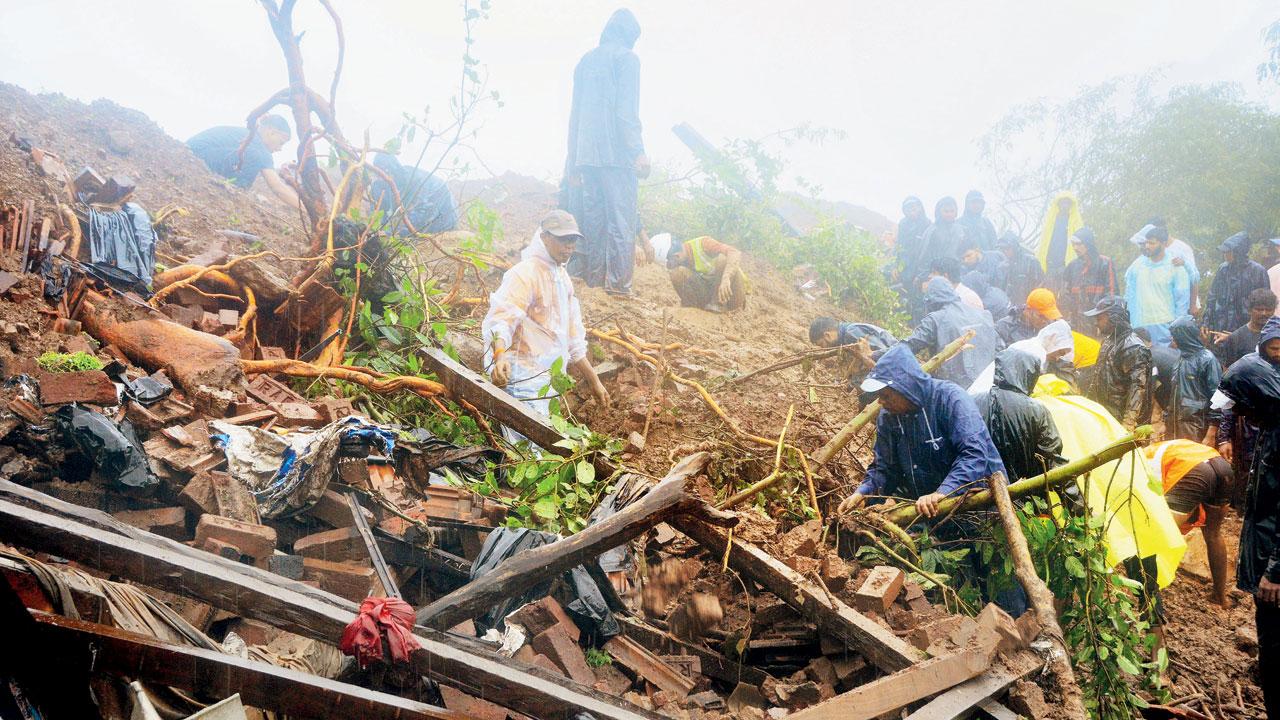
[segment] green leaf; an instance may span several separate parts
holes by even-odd
[[[532,510],[533,514],[539,519],[545,521],[549,521],[553,520],[558,516],[559,510],[559,505],[555,497],[542,497],[533,503]]]
[[[591,485],[595,480],[595,467],[585,459],[578,462],[576,468],[576,478],[577,482],[583,485]]]
[[[1073,576],[1079,578],[1085,577],[1085,569],[1079,558],[1072,555],[1064,558],[1064,566],[1067,572]]]
[[[1127,674],[1137,676],[1140,672],[1138,667],[1134,662],[1124,655],[1116,655],[1116,664],[1121,670]]]

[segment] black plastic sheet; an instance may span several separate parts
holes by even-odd
[[[143,281],[148,287],[154,273],[156,236],[147,212],[138,203],[125,203],[120,211],[103,212],[89,208],[88,235],[91,261],[96,264],[105,263]]]
[[[148,490],[158,485],[159,480],[150,469],[145,451],[132,426],[127,420],[117,424],[105,416],[75,404],[61,406],[54,415],[63,443],[88,457],[95,468],[103,478],[125,487],[140,490]]]

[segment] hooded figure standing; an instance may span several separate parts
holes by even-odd
[[[921,200],[915,196],[908,196],[902,203],[903,218],[898,222],[895,250],[900,272],[899,279],[904,288],[914,288],[914,278],[927,267],[927,262],[922,266],[921,261],[925,256],[923,250],[923,236],[931,224]]]
[[[1066,265],[1076,256],[1069,240],[1084,224],[1080,213],[1078,199],[1070,192],[1064,191],[1057,193],[1051,201],[1043,222],[1037,253],[1042,269],[1052,278],[1061,278]]]
[[[565,174],[567,197],[561,202],[576,215],[584,233],[585,247],[574,258],[569,271],[592,287],[603,286],[610,294],[631,295],[634,264],[634,247],[637,228],[638,177],[648,176],[649,164],[642,141],[639,114],[639,59],[632,49],[640,34],[640,26],[630,9],[618,9],[608,20],[597,47],[584,55],[575,69]]]
[[[1280,415],[1275,412],[1280,403],[1280,318],[1273,318],[1264,325],[1257,352],[1246,355],[1229,369],[1218,389],[1233,404],[1232,411],[1257,424],[1259,430],[1249,474],[1248,491],[1241,533],[1237,569],[1237,588],[1254,596],[1258,639],[1259,683],[1269,717],[1280,717]]]
[[[930,280],[925,289],[924,298],[928,313],[910,336],[903,341],[914,354],[924,351],[935,354],[952,341],[972,329],[976,334],[970,342],[973,347],[948,360],[934,373],[938,378],[952,381],[964,388],[969,387],[982,371],[994,358],[999,341],[990,313],[964,304],[950,282],[945,277],[937,276]]]
[[[1249,258],[1251,240],[1244,231],[1233,235],[1223,242],[1219,248],[1224,254],[1224,259],[1213,278],[1206,302],[1204,324],[1211,331],[1232,332],[1249,321],[1248,302],[1249,294],[1256,289],[1269,287],[1269,279],[1267,271],[1263,266]]]
[[[1103,339],[1096,364],[1085,395],[1103,407],[1129,431],[1149,421],[1152,411],[1152,353],[1145,343],[1133,332],[1128,308],[1124,299],[1117,296],[1105,296],[1084,316],[1095,317],[1100,335]]]
[[[976,190],[971,190],[966,194],[964,211],[958,223],[962,228],[970,244],[979,248],[983,251],[991,251],[995,249],[996,233],[993,223],[983,214],[985,207],[985,200],[982,193]]]
[[[1222,376],[1222,370],[1217,358],[1202,343],[1199,328],[1191,315],[1183,315],[1171,324],[1170,332],[1180,357],[1172,372],[1171,395],[1165,419],[1167,437],[1210,443],[1214,440],[1206,435],[1211,420],[1216,423],[1217,417],[1211,418],[1210,400]]]
[[[1066,462],[1062,455],[1063,443],[1053,418],[1045,406],[1030,397],[1041,374],[1041,363],[1037,357],[1017,349],[1010,348],[1002,351],[995,357],[992,389],[974,398],[1012,482],[1041,474]]]
[[[964,244],[964,230],[957,220],[957,204],[953,197],[944,197],[936,202],[934,221],[925,232],[922,241],[922,255],[919,270],[927,269],[931,260],[940,257],[952,257],[958,260],[960,251]]]
[[[1111,258],[1101,255],[1097,248],[1095,235],[1088,226],[1078,229],[1071,237],[1071,244],[1076,257],[1065,268],[1061,291],[1058,295],[1061,307],[1072,325],[1083,325],[1083,313],[1093,308],[1101,297],[1118,294],[1114,263]]]

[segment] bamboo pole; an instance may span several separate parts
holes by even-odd
[[[825,445],[812,456],[814,463],[819,466],[824,465],[843,449],[862,428],[876,418],[881,408],[879,401],[873,401],[851,420]],[[944,347],[934,356],[920,365],[928,374],[935,371],[944,363],[966,348],[968,341],[972,339],[976,333],[970,330]]]
[[[1135,429],[1133,433],[1095,452],[1039,475],[1018,481],[1006,489],[1013,498],[1045,490],[1056,489],[1071,480],[1109,462],[1119,459],[1147,442],[1153,433],[1151,426],[1145,425]],[[993,504],[994,498],[989,489],[963,495],[947,498],[939,503],[937,517],[947,517],[955,512],[984,508]],[[882,516],[887,522],[904,527],[914,524],[920,517],[913,503],[904,503],[899,506],[882,512]]]

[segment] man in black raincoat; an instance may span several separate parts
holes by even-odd
[[[1207,432],[1212,423],[1216,426],[1216,414],[1210,412],[1210,400],[1219,383],[1222,373],[1218,359],[1202,344],[1199,326],[1190,315],[1184,315],[1171,323],[1170,332],[1180,358],[1173,369],[1170,402],[1165,413],[1166,437],[1190,440],[1212,446],[1214,440]]]
[[[1280,404],[1280,318],[1271,318],[1264,327],[1257,352],[1248,354],[1230,368],[1218,388],[1234,404],[1231,410],[1257,424],[1259,428],[1254,461],[1251,467],[1237,570],[1237,588],[1255,597],[1257,634],[1259,642],[1259,685],[1263,690],[1268,717],[1280,718],[1280,414],[1276,411]]]
[[[931,260],[938,257],[951,257],[958,260],[960,251],[964,244],[964,230],[957,220],[957,204],[953,197],[945,197],[936,202],[934,221],[925,232],[922,241],[922,250],[923,256],[918,266],[921,271],[928,268]]]
[[[923,236],[931,224],[921,200],[915,196],[908,196],[902,203],[903,218],[898,222],[895,250],[899,271],[899,281],[908,294],[914,294],[914,278],[927,268],[927,259],[923,266],[920,261],[924,258],[923,247]]]
[[[1007,231],[996,241],[996,249],[1003,253],[1007,261],[1005,272],[1006,283],[1003,288],[1008,296],[1015,302],[1023,302],[1032,290],[1045,286],[1045,274],[1036,256],[1024,247],[1015,233]]]
[[[976,334],[970,343],[973,347],[948,360],[934,374],[937,378],[954,382],[967,389],[993,359],[998,349],[999,340],[989,313],[964,304],[950,282],[945,277],[937,276],[930,280],[925,290],[924,299],[928,313],[911,335],[903,341],[915,353],[926,352],[930,355],[935,354],[952,341],[972,329]]]
[[[984,251],[995,250],[996,233],[993,223],[983,215],[985,207],[985,200],[982,193],[976,190],[971,190],[966,194],[964,212],[958,222],[962,228],[969,242]]]
[[[1114,264],[1111,258],[1100,254],[1097,248],[1094,232],[1088,226],[1079,228],[1073,235],[1071,241],[1076,257],[1066,266],[1062,282],[1062,291],[1058,293],[1059,305],[1071,324],[1083,327],[1083,313],[1093,308],[1099,299],[1105,296],[1119,294]]]
[[[638,177],[648,176],[649,164],[642,141],[639,114],[639,59],[632,49],[640,34],[640,27],[631,10],[619,9],[608,20],[597,47],[584,55],[575,69],[565,172],[566,196],[561,203],[574,214],[584,234],[585,246],[569,266],[571,274],[583,278],[590,287],[603,286],[610,294],[631,295],[637,225]]]
[[[1001,351],[995,358],[993,388],[974,399],[1012,482],[1041,474],[1066,462],[1062,455],[1063,443],[1055,423],[1046,406],[1029,397],[1042,373],[1039,360],[1028,353],[1012,348]]]
[[[1144,342],[1132,331],[1127,304],[1123,298],[1116,296],[1106,296],[1100,300],[1092,310],[1085,312],[1085,316],[1096,318],[1098,329],[1103,340],[1092,376],[1086,386],[1086,396],[1102,405],[1127,429],[1131,430],[1150,421],[1152,410],[1152,354]]]
[[[1234,234],[1223,242],[1219,248],[1223,252],[1225,261],[1221,264],[1213,278],[1206,302],[1204,317],[1205,326],[1211,331],[1232,332],[1248,321],[1247,299],[1252,290],[1270,287],[1268,274],[1263,266],[1249,258],[1251,241],[1245,232]]]

